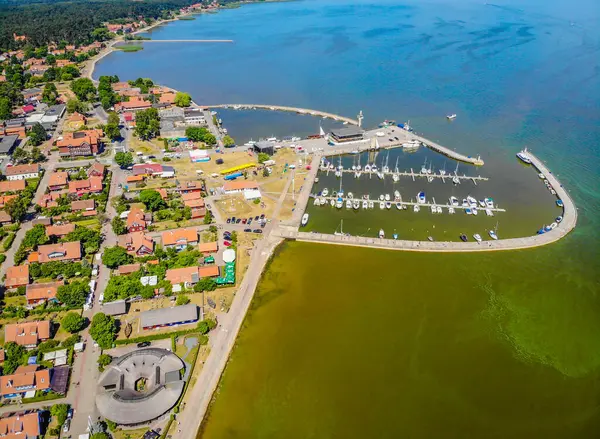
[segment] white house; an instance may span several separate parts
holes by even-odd
[[[255,181],[241,180],[239,181],[227,181],[223,186],[223,191],[227,194],[233,194],[240,193],[247,194],[251,197],[247,199],[260,198],[260,193],[258,185]]]
[[[4,173],[8,181],[9,180],[22,180],[34,178],[38,178],[39,176],[40,168],[38,164],[28,164],[24,165],[19,165],[6,168]]]
[[[206,125],[206,119],[202,110],[196,109],[184,109],[184,118],[186,125]]]

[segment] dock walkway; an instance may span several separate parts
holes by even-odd
[[[387,172],[379,171],[385,176],[392,176],[395,174],[401,177],[411,177],[413,181],[417,178],[426,178],[430,177],[444,181],[447,179],[451,180],[456,177],[460,180],[481,181],[488,181],[488,177],[462,175],[448,174],[443,175],[439,174],[424,174],[419,172],[415,172],[411,170],[411,172],[402,171],[397,173],[392,171]],[[348,169],[343,169],[341,172],[355,174],[360,173],[362,175],[372,176],[377,174],[376,172],[363,170],[359,171]],[[322,167],[319,171],[328,173],[336,171],[331,169]]]
[[[255,109],[291,112],[306,115],[330,118],[337,121],[346,122],[353,125],[358,125],[358,120],[322,111],[296,107],[292,107],[275,105],[253,104],[220,104],[218,105],[202,105],[202,108],[214,109],[215,108],[229,108],[243,110],[251,110]]]
[[[325,199],[329,205],[329,201],[336,201],[341,199],[344,204],[348,201],[352,202],[357,201],[361,203],[361,207],[363,201],[372,202],[376,205],[382,202],[385,203],[390,202],[393,208],[398,203],[402,206],[418,206],[424,208],[439,207],[448,209],[453,208],[456,210],[461,210],[474,209],[470,206],[463,206],[461,205],[453,206],[449,204],[432,202],[418,203],[418,202],[398,200],[388,200],[356,198],[338,197],[328,196],[326,197],[313,195],[312,198]],[[479,212],[484,212],[488,210],[492,212],[506,212],[506,209],[495,207],[486,207],[476,206],[476,210]]]

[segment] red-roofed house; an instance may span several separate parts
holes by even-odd
[[[128,233],[136,232],[145,230],[147,225],[145,214],[140,208],[132,208],[127,216],[126,225]]]
[[[56,191],[66,189],[68,184],[68,173],[66,172],[57,171],[52,173],[49,178],[48,187],[50,191]]]
[[[78,196],[88,193],[98,193],[102,192],[103,187],[102,182],[102,177],[97,177],[93,176],[89,178],[84,180],[74,180],[69,182],[69,194],[74,194]]]
[[[62,280],[57,282],[54,282],[38,284],[32,284],[27,286],[26,290],[26,294],[27,306],[32,307],[37,306],[43,303],[51,301],[57,301],[56,297],[58,288],[59,287],[65,284]]]
[[[5,286],[7,288],[17,288],[20,286],[24,286],[28,285],[30,281],[29,276],[29,265],[22,265],[20,266],[13,266],[8,268],[6,273]]]
[[[143,256],[148,255],[153,253],[154,243],[153,239],[148,235],[141,231],[118,236],[118,245],[126,249],[128,253],[134,255],[139,256]]]
[[[98,162],[94,162],[87,171],[88,178],[89,177],[94,176],[99,177],[103,177],[105,172],[105,166]]]
[[[59,149],[60,156],[74,157],[95,155],[99,152],[101,145],[101,139],[103,135],[103,131],[100,129],[92,129],[90,130],[78,131],[76,132],[63,134],[63,139],[57,141],[56,145]]]
[[[142,99],[134,96],[129,99],[129,101],[121,102],[114,105],[116,111],[136,111],[148,109],[152,107],[151,102]]]

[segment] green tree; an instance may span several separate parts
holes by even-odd
[[[107,123],[110,124],[114,124],[119,125],[120,121],[119,115],[116,112],[112,111],[108,113],[108,118]]]
[[[44,142],[47,138],[47,134],[43,126],[39,123],[35,123],[30,131],[29,130],[28,136],[32,145],[37,146]]]
[[[66,420],[68,415],[69,405],[67,404],[55,404],[51,406],[50,411],[51,415],[56,418],[59,426],[62,426]]]
[[[84,328],[85,324],[85,318],[79,314],[75,312],[69,312],[62,320],[61,324],[62,324],[63,329],[71,333],[75,333],[80,331]]]
[[[46,161],[46,157],[45,155],[41,153],[40,149],[37,147],[33,147],[30,154],[30,158],[32,162],[37,163],[41,162]]]
[[[270,160],[270,156],[266,153],[259,152],[258,155],[258,162],[262,164],[263,163],[269,160]]]
[[[112,221],[111,223],[113,232],[117,235],[121,235],[126,233],[127,231],[126,225],[124,221],[118,216],[115,216]]]
[[[5,205],[4,209],[7,214],[11,217],[12,221],[18,221],[23,218],[27,211],[27,207],[21,198],[15,198],[8,201]]]
[[[109,365],[112,361],[112,357],[110,355],[106,354],[101,354],[98,359],[98,365],[100,370],[103,371],[105,367]]]
[[[195,292],[212,291],[216,289],[217,285],[215,281],[211,278],[206,277],[201,279],[195,284],[194,289]]]
[[[112,140],[116,140],[120,138],[121,138],[121,133],[118,124],[115,124],[109,123],[105,126],[104,131],[105,135]],[[123,154],[122,151],[121,154]]]
[[[205,224],[211,224],[213,220],[213,216],[211,211],[210,210],[206,210],[205,216],[203,222]]]
[[[103,264],[112,269],[117,268],[118,266],[127,264],[133,262],[133,257],[127,253],[125,249],[116,245],[115,247],[106,248],[103,253],[102,260]]]
[[[111,348],[116,337],[118,328],[114,318],[103,313],[96,313],[92,320],[89,332],[94,341],[103,349],[107,349]]]
[[[157,108],[149,108],[149,109],[136,112],[136,125],[134,132],[140,139],[144,140],[148,140],[160,134],[160,120],[158,114]]]
[[[92,101],[95,97],[96,93],[96,89],[92,81],[88,78],[79,78],[72,81],[71,85],[71,89],[78,99],[85,102]]]
[[[214,135],[210,133],[208,129],[204,127],[187,127],[185,133],[186,137],[187,137],[191,140],[196,141],[200,141],[210,145],[216,144],[216,139]]]
[[[126,168],[132,165],[134,161],[133,159],[133,155],[131,153],[119,152],[115,154],[115,162],[122,168]]]
[[[181,107],[189,107],[191,103],[191,96],[187,93],[181,92],[177,92],[175,98],[174,102],[176,106]]]
[[[69,284],[60,286],[57,291],[57,298],[60,302],[69,307],[80,307],[84,305],[86,301],[86,298],[89,292],[89,287],[86,281],[75,281]]]
[[[6,375],[12,374],[21,364],[26,353],[27,352],[24,346],[21,346],[13,342],[9,342],[4,345],[5,360],[3,364],[3,374]]]
[[[79,113],[85,113],[87,110],[87,105],[83,103],[77,99],[69,99],[66,104],[67,112],[70,113],[78,112]]]
[[[235,146],[235,142],[233,138],[228,135],[225,135],[222,140],[225,147],[231,147]]]
[[[178,306],[185,305],[189,303],[190,303],[190,299],[186,295],[180,294],[177,296],[176,305]]]
[[[0,120],[7,120],[12,118],[12,104],[10,98],[0,97]]]
[[[56,100],[58,96],[58,92],[56,86],[53,82],[48,82],[45,86],[43,90],[42,97],[42,101],[48,105],[52,105],[56,104]]]
[[[155,190],[150,189],[146,189],[141,191],[139,195],[139,200],[145,205],[147,209],[153,212],[162,209],[166,207],[166,204],[159,193]]]

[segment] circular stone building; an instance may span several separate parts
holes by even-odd
[[[134,351],[117,358],[107,367],[100,377],[96,395],[96,404],[102,416],[119,424],[125,425],[140,424],[148,422],[161,416],[173,407],[177,402],[184,389],[184,381],[181,376],[181,371],[184,367],[183,361],[176,355],[165,349],[153,348],[147,348]]]

